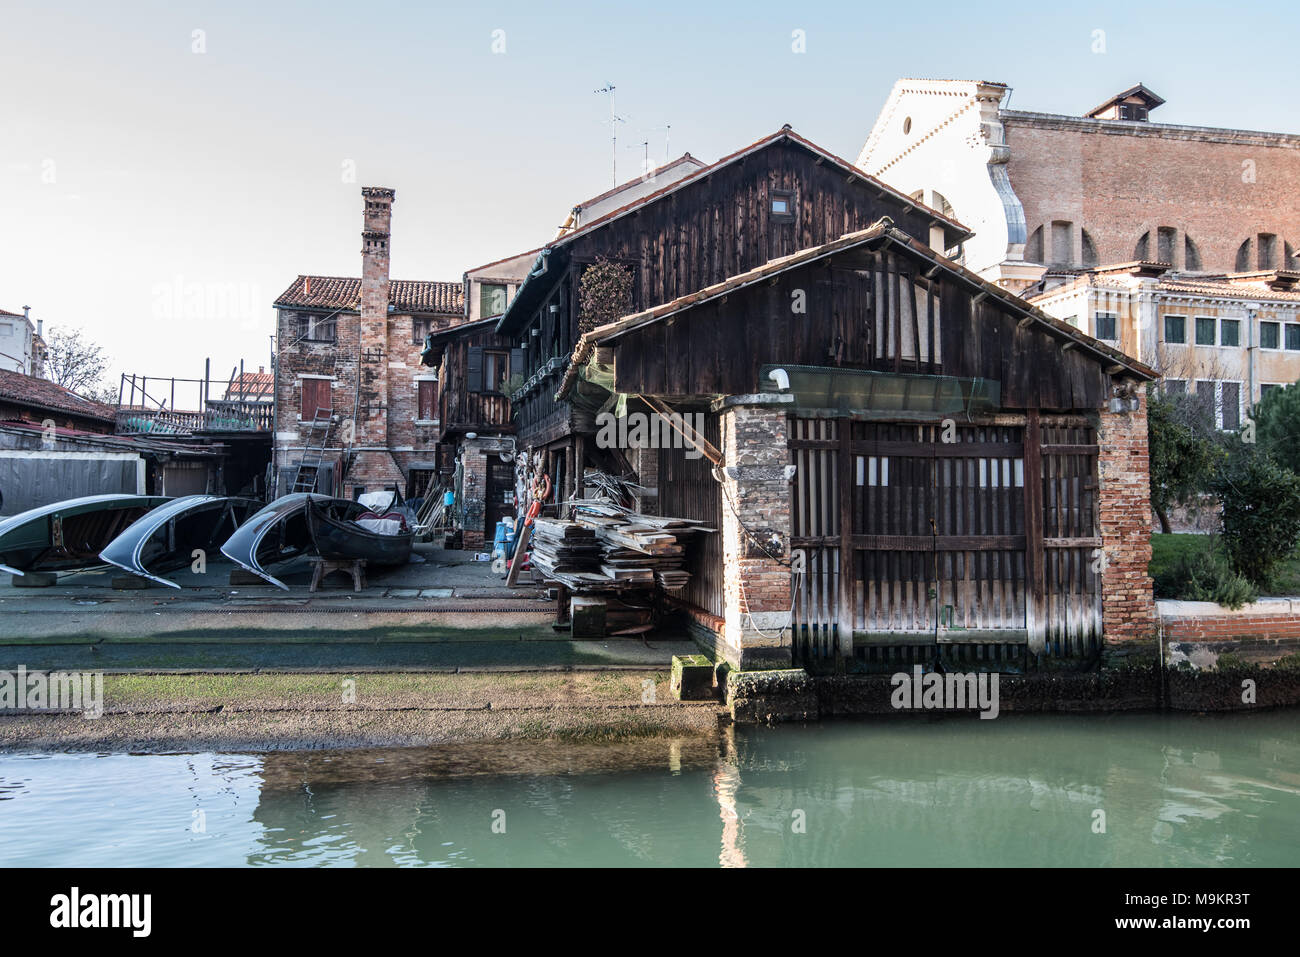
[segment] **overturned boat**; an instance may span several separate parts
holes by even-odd
[[[170,497],[118,494],[108,494],[76,498],[38,507],[0,520],[0,571],[21,575],[31,572],[71,571],[103,565],[100,554],[121,532],[144,515],[170,501]]]
[[[287,591],[289,587],[266,571],[267,566],[293,558],[312,548],[313,542],[307,523],[306,513],[309,503],[316,505],[324,514],[340,519],[358,517],[368,510],[357,502],[314,493],[300,492],[283,496],[267,505],[241,525],[221,547],[221,551],[227,558],[271,584]]]
[[[314,501],[307,505],[306,517],[308,528],[317,552],[322,558],[339,561],[365,560],[369,565],[405,565],[410,559],[414,534],[403,514],[395,511],[378,514],[368,511],[356,516],[340,516]]]
[[[260,508],[262,503],[252,499],[211,495],[192,495],[173,500],[143,515],[116,537],[99,555],[102,560],[135,575],[175,588],[181,587],[160,573],[190,565],[196,549],[208,553],[214,550]]]

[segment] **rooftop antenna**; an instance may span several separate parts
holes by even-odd
[[[612,163],[613,185],[618,186],[617,171],[617,123],[626,122],[624,118],[615,113],[615,86],[609,82],[605,86],[593,92],[597,94],[605,94],[609,95],[610,111],[610,122],[612,142]]]
[[[641,173],[641,177],[645,179],[651,170],[651,166],[649,152],[649,140],[643,140],[638,143],[631,145],[625,148],[633,149],[640,147],[643,153],[643,160]]]

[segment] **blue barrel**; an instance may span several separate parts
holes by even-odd
[[[510,557],[513,553],[516,537],[514,527],[504,519],[497,523],[494,539],[493,555],[500,554]]]

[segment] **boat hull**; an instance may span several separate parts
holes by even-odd
[[[308,503],[313,502],[330,514],[355,517],[366,510],[357,503],[313,493],[291,493],[277,499],[263,508],[241,525],[221,547],[221,551],[227,558],[273,585],[287,591],[289,587],[266,570],[268,566],[293,558],[311,549],[313,545],[306,518]]]
[[[252,499],[210,495],[194,495],[177,499],[146,513],[114,539],[100,554],[101,559],[128,572],[173,588],[181,587],[160,573],[190,565],[196,549],[205,554],[213,551],[249,517],[260,509],[262,503]]]
[[[113,494],[81,497],[43,506],[0,520],[0,571],[18,575],[34,572],[70,571],[102,565],[99,553],[129,526],[150,511],[171,501],[170,497]]]
[[[365,560],[369,565],[402,565],[409,561],[414,535],[410,531],[396,535],[385,535],[369,531],[346,519],[341,520],[330,515],[314,503],[307,508],[307,524],[317,552],[322,558],[339,561]]]

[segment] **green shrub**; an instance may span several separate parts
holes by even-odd
[[[1223,556],[1210,550],[1183,553],[1171,565],[1157,573],[1154,580],[1157,597],[1194,601],[1211,601],[1234,609],[1256,600],[1259,592],[1250,581],[1233,571]]]
[[[1300,542],[1300,476],[1281,466],[1269,455],[1247,445],[1236,450],[1216,481],[1216,492],[1222,504],[1222,544],[1231,567],[1257,586],[1267,587],[1279,566],[1291,557]]]

